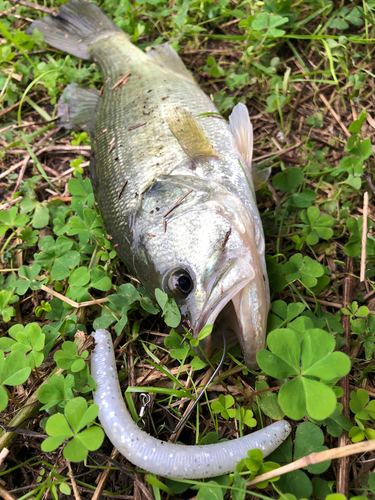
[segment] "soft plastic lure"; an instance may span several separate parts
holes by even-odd
[[[192,446],[167,443],[159,440],[142,431],[133,420],[124,403],[118,379],[112,340],[110,334],[105,330],[97,330],[94,334],[96,345],[91,360],[91,371],[97,385],[97,389],[94,394],[94,401],[99,407],[99,419],[107,435],[113,444],[129,461],[145,470],[165,477],[187,479],[195,479],[211,477],[227,474],[234,471],[237,463],[242,459],[247,457],[247,451],[256,448],[262,450],[264,457],[275,450],[290,433],[291,427],[287,421],[279,421],[266,428],[243,437],[227,442],[201,446]]]

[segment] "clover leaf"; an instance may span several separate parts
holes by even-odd
[[[5,385],[14,386],[22,384],[27,380],[31,372],[31,369],[24,355],[20,352],[11,352],[5,359],[4,352],[0,350],[0,411],[3,411],[7,407],[8,401],[8,393],[4,387]]]
[[[38,324],[34,322],[35,323],[30,323],[24,327],[21,325],[15,325],[9,329],[9,335],[17,341],[11,345],[11,351],[19,351],[24,354],[29,353],[26,357],[28,363],[31,369],[40,366],[44,359],[43,349],[45,344],[45,336]]]
[[[218,400],[212,402],[211,407],[213,413],[220,413],[224,419],[232,418],[236,418],[237,420],[250,427],[254,427],[257,423],[253,416],[253,412],[245,408],[231,408],[234,404],[234,398],[230,395],[226,395],[220,394]]]
[[[5,322],[9,322],[11,319],[11,317],[15,316],[16,313],[14,307],[10,305],[18,300],[18,297],[14,295],[12,291],[5,290],[1,290],[0,293],[0,314],[2,315],[4,323]]]
[[[303,227],[302,235],[306,237],[306,242],[310,245],[314,245],[319,242],[319,238],[327,240],[331,238],[333,234],[332,226],[334,221],[333,217],[327,214],[320,214],[320,209],[314,206],[310,206],[307,210],[303,210],[300,215],[301,219],[307,226]]]
[[[303,256],[300,254],[294,254],[287,263],[283,264],[283,272],[287,281],[292,282],[298,280],[307,288],[311,288],[317,285],[318,280],[316,279],[324,275],[324,267],[317,261],[312,259],[308,256]]]
[[[165,338],[164,343],[165,347],[170,350],[170,357],[181,360],[186,358],[190,350],[189,346],[187,342],[183,342],[183,338],[173,329],[171,329],[170,334]]]
[[[83,369],[86,365],[84,360],[87,358],[89,352],[85,351],[80,355],[78,355],[78,349],[76,345],[72,342],[63,342],[61,350],[54,353],[54,358],[58,367],[64,370],[70,370],[73,372],[77,372]]]
[[[303,422],[297,428],[295,436],[294,454],[292,448],[292,441],[290,437],[276,450],[271,454],[268,458],[282,465],[286,465],[294,460],[297,460],[314,452],[319,452],[329,449],[324,445],[324,434],[318,426],[309,422]],[[299,470],[282,475],[276,485],[285,493],[289,493],[294,495],[298,498],[309,498],[312,494],[313,489],[312,484],[305,472]],[[330,465],[330,461],[326,461],[319,464],[308,466],[307,471],[312,474],[320,474],[326,471]]]
[[[279,393],[278,401],[283,412],[292,419],[299,420],[307,414],[316,420],[323,420],[332,414],[336,406],[336,395],[330,386],[350,371],[350,358],[342,352],[333,352],[335,345],[335,340],[329,333],[319,329],[310,329],[304,333],[289,329],[277,329],[268,334],[267,343],[269,351],[263,350],[259,351],[257,358],[260,368],[267,374],[279,379],[290,378],[282,387]]]
[[[180,324],[181,320],[181,316],[180,311],[174,299],[173,298],[169,298],[167,294],[163,292],[159,289],[155,289],[155,297],[162,310],[162,315],[164,318],[166,324],[172,328],[176,328]]]
[[[365,427],[365,422],[369,421],[373,423],[375,420],[375,400],[370,401],[369,395],[367,391],[363,389],[359,389],[357,392],[353,391],[350,394],[350,409],[355,415],[355,419],[357,426],[352,427],[349,432],[349,436],[353,442],[358,442],[362,440],[366,437],[369,439],[375,439],[375,432],[373,429]]]
[[[46,281],[47,280],[39,281],[35,281],[41,269],[41,266],[35,263],[34,263],[32,267],[24,266],[19,267],[19,279],[15,281],[14,285],[15,285],[17,293],[20,295],[24,295],[30,287],[31,290],[39,290]]]
[[[226,395],[220,394],[218,400],[212,402],[211,404],[211,408],[214,413],[220,413],[221,415],[224,419],[228,419],[229,415],[227,411],[234,403],[234,398],[230,395]]]
[[[276,174],[272,179],[272,184],[276,189],[292,194],[296,191],[298,187],[301,183],[304,177],[304,175],[301,169],[296,167],[288,168],[283,171]]]
[[[65,377],[60,374],[55,374],[49,379],[47,383],[41,386],[38,392],[38,400],[45,405],[40,410],[45,410],[58,405],[61,409],[66,405],[68,401],[74,398],[72,390],[75,384],[73,375],[71,373]]]
[[[41,239],[39,243],[40,253],[35,254],[35,260],[40,266],[46,269],[51,268],[51,275],[54,280],[58,281],[64,279],[69,276],[70,272],[79,262],[81,258],[80,254],[76,250],[72,250],[75,241],[64,236],[59,236],[55,241],[52,236],[48,235]]]
[[[282,36],[285,34],[285,30],[276,29],[277,27],[282,25],[288,22],[288,18],[277,15],[273,15],[265,12],[260,12],[257,16],[252,23],[252,29],[259,31],[265,31],[265,36],[274,38]]]
[[[98,413],[98,407],[95,403],[88,407],[86,400],[81,397],[77,397],[68,402],[65,408],[65,416],[59,413],[52,416],[47,420],[46,431],[50,437],[42,442],[42,450],[46,452],[52,451],[60,446],[66,440],[72,438],[64,448],[63,454],[66,459],[76,463],[86,459],[89,451],[94,451],[100,447],[104,439],[104,431],[100,428],[92,425]],[[86,425],[88,429],[82,430]]]
[[[0,237],[9,229],[16,227],[23,227],[30,221],[29,217],[25,214],[17,214],[18,210],[18,207],[13,207],[8,210],[0,210]]]

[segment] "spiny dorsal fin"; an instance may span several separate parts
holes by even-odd
[[[206,158],[218,158],[212,145],[196,120],[188,109],[182,107],[180,108],[176,108],[169,112],[167,119],[171,131],[187,154],[193,161],[198,162]]]
[[[152,61],[161,67],[166,69],[174,73],[179,77],[192,83],[195,83],[194,79],[185,66],[183,62],[176,51],[173,49],[169,43],[165,43],[156,46],[147,48],[146,51],[147,54]]]
[[[232,112],[229,117],[230,129],[234,137],[236,145],[247,166],[249,173],[253,180],[255,190],[259,189],[262,184],[267,181],[270,173],[270,169],[264,170],[258,170],[256,167],[252,168],[253,142],[253,127],[249,115],[247,107],[243,103],[239,103],[234,107]]]
[[[82,87],[75,83],[72,83],[67,86],[59,100],[58,105],[58,113],[60,116],[59,125],[63,126],[68,129],[82,129],[91,134],[95,125],[97,114],[99,110],[101,102],[101,97],[99,97],[99,91],[89,87]]]

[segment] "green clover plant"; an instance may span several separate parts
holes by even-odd
[[[250,410],[245,408],[231,408],[234,404],[234,398],[230,395],[226,395],[220,394],[218,400],[211,402],[211,408],[214,413],[219,414],[225,419],[234,418],[249,427],[255,427],[257,424],[256,420],[253,417],[254,413]]]
[[[86,459],[89,451],[97,450],[101,445],[104,439],[104,433],[101,428],[93,425],[93,422],[97,416],[99,407],[95,404],[88,406],[86,400],[80,396],[69,401],[66,405],[64,411],[64,415],[60,413],[51,416],[48,420],[46,426],[46,431],[49,436],[42,444],[42,450],[46,452],[52,451],[59,447],[66,440],[70,440],[63,449],[63,454],[66,459],[76,463]]]
[[[302,422],[297,428],[295,435],[294,447],[293,451],[292,439],[290,437],[279,446],[268,458],[269,459],[276,462],[282,466],[304,457],[312,453],[323,451],[328,449],[324,444],[324,434],[318,426],[310,422]],[[313,492],[313,485],[307,474],[301,470],[296,470],[281,476],[276,486],[284,493],[292,494],[299,498],[310,498]],[[319,464],[307,466],[307,471],[313,475],[321,474],[327,470],[330,465],[330,461],[326,461]]]
[[[31,372],[31,369],[26,358],[22,352],[16,351],[9,353],[5,359],[3,350],[0,350],[0,411],[2,411],[8,406],[8,392],[4,386],[16,386],[24,383],[28,378]]]
[[[259,351],[257,358],[260,368],[267,374],[277,379],[291,379],[284,383],[279,393],[278,401],[282,410],[290,418],[299,420],[306,415],[318,420],[323,420],[332,414],[336,406],[336,397],[332,387],[338,380],[350,372],[350,358],[342,352],[333,352],[335,345],[335,340],[330,334],[320,329],[314,329],[308,330],[304,333],[289,329],[277,329],[268,334],[267,343],[269,351],[263,350]]]
[[[365,437],[368,439],[375,439],[375,430],[369,427],[365,428],[365,423],[369,421],[372,425],[375,421],[375,400],[371,400],[367,391],[363,389],[359,389],[357,392],[353,391],[350,394],[350,409],[355,415],[355,421],[357,425],[352,427],[349,432],[349,436],[353,442],[357,442],[362,441]]]

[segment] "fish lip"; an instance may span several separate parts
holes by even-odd
[[[217,318],[220,313],[231,300],[253,279],[250,277],[242,280],[228,292],[228,291],[221,297],[213,301],[213,304],[210,304],[211,297],[208,298],[204,306],[204,312],[202,316],[201,314],[193,327],[194,335],[192,335],[196,338],[201,330],[207,325],[214,325]]]

